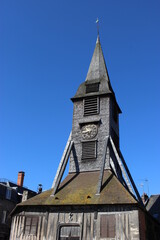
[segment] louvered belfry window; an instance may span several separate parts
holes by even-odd
[[[99,91],[99,83],[95,83],[93,84],[87,84],[86,87],[86,93],[97,92]]]
[[[107,238],[111,239],[110,238],[114,239],[115,237],[115,228],[116,224],[115,215],[113,214],[109,215],[101,215],[100,218],[100,237],[102,238],[109,239]]]
[[[84,100],[84,116],[94,115],[99,113],[99,98],[96,96],[92,97],[86,98]]]
[[[96,145],[97,147],[96,141],[88,141],[86,142],[82,142],[82,160],[84,160],[95,159],[96,157]]]

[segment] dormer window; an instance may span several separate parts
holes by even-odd
[[[99,90],[99,83],[94,83],[92,84],[87,84],[86,87],[86,93],[98,92]]]
[[[10,188],[7,188],[6,191],[6,199],[10,200],[11,199],[11,195],[12,191]]]
[[[87,98],[84,99],[84,116],[95,115],[95,114],[99,114],[99,97],[95,96]]]

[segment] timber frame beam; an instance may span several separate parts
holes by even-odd
[[[73,141],[71,141],[71,138],[72,132],[71,132],[68,139],[66,146],[61,159],[56,175],[52,185],[53,191],[51,195],[52,196],[54,196],[56,193],[58,189],[62,178],[67,164],[69,158],[73,145]]]
[[[103,152],[102,163],[100,173],[98,184],[97,192],[96,195],[99,195],[100,193],[102,184],[104,171],[105,165],[106,155],[107,149],[109,138],[109,136],[107,136],[105,140],[105,143]]]
[[[124,180],[125,178],[126,187],[133,195],[133,189],[138,199],[138,200],[143,207],[143,203],[140,196],[133,179],[128,168],[123,156],[120,150],[117,150],[111,136],[108,136],[105,138],[104,147],[102,159],[102,163],[98,182],[97,191],[96,195],[99,195],[101,191],[103,179],[104,172],[105,166],[105,162],[106,158],[107,148],[109,146],[109,142],[114,154],[116,158],[118,164],[123,174]],[[71,140],[72,132],[71,132],[68,139],[67,143],[60,162],[55,178],[52,185],[53,191],[51,195],[52,196],[54,196],[57,192],[67,164],[74,142]]]
[[[133,194],[133,189],[136,195],[138,200],[143,207],[143,203],[138,191],[135,184],[133,179],[128,168],[123,156],[120,150],[118,152],[113,141],[111,137],[112,136],[107,136],[105,140],[104,150],[102,159],[102,163],[100,172],[98,184],[97,191],[96,195],[99,195],[101,191],[102,184],[104,171],[105,165],[105,160],[107,149],[109,142],[110,142],[112,148],[115,156],[117,160],[117,162],[123,174],[128,190]]]

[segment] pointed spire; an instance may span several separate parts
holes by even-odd
[[[110,82],[108,73],[105,61],[102,50],[100,40],[99,33],[97,36],[96,44],[92,58],[90,64],[89,68],[85,81],[79,87],[74,97],[70,99],[73,101],[77,99],[86,97],[87,96],[107,94],[112,94],[112,96],[114,96],[116,102],[115,94],[113,90]],[[99,91],[97,92],[86,93],[86,85],[90,84],[94,84],[92,83],[99,83]],[[121,113],[121,111],[117,103],[116,101],[119,113]]]
[[[100,41],[99,34],[98,34],[96,42],[96,44],[100,44]]]
[[[87,75],[86,80],[87,81],[96,80],[94,79],[99,79],[105,78],[109,83],[109,79],[107,70],[103,54],[100,42],[99,34],[98,33],[95,49],[92,58]]]

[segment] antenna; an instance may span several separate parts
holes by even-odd
[[[144,185],[145,184],[141,183],[139,185],[142,189],[143,193],[142,194],[144,193]]]
[[[146,185],[147,189],[147,194],[149,197],[149,182],[147,178],[143,179],[138,179],[141,181],[142,181],[139,185],[142,189],[143,187],[143,194],[144,192],[144,188]]]

